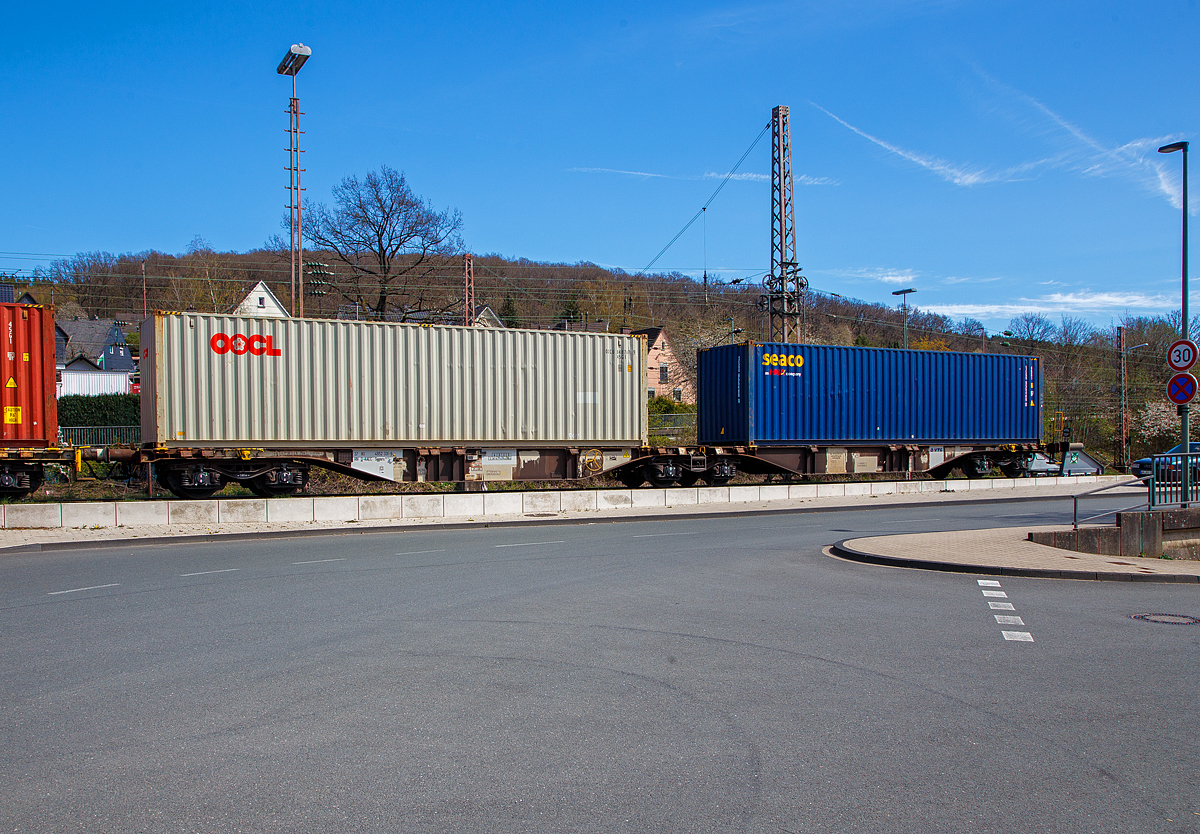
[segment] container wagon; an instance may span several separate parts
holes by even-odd
[[[747,342],[701,350],[698,355],[698,448],[653,450],[619,472],[627,484],[724,484],[739,472],[788,476],[893,473],[926,473],[943,478],[957,467],[970,477],[986,476],[995,466],[1010,478],[1027,474],[1042,446],[1041,365],[1036,357],[969,353]],[[1086,471],[1097,471],[1089,457]]]
[[[614,470],[634,459],[647,440],[644,339],[626,335],[306,319],[265,319],[215,315],[157,313],[141,325],[142,460],[152,463],[159,483],[178,496],[203,499],[233,481],[263,496],[292,494],[303,488],[314,465],[358,477],[405,482],[483,482],[499,480],[572,480]]]

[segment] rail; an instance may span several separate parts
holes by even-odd
[[[1149,507],[1154,508],[1175,506],[1184,508],[1200,503],[1200,453],[1171,453],[1152,456],[1149,479]]]
[[[61,441],[74,447],[95,446],[126,445],[140,445],[140,425],[136,426],[99,426],[59,427]]]
[[[1149,508],[1149,499],[1139,502],[1132,506],[1120,509],[1108,511],[1082,519],[1078,518],[1079,499],[1117,488],[1146,483],[1147,479],[1143,478],[1137,478],[1093,489],[1073,496],[1073,529],[1078,529],[1079,524],[1119,513],[1137,509],[1145,505]]]

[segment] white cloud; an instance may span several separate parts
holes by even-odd
[[[730,180],[739,181],[768,182],[771,180],[770,175],[754,173],[742,173],[724,174],[712,172],[706,172],[703,176],[704,179],[724,179],[728,177]]]
[[[910,283],[918,278],[918,273],[910,269],[866,268],[839,270],[822,270],[820,274],[846,279],[863,279],[881,282],[887,284],[897,284]]]
[[[999,171],[993,172],[979,166],[969,167],[905,149],[872,135],[853,125],[817,104],[808,102],[815,108],[823,112],[850,130],[890,152],[918,165],[957,185],[970,186],[1000,182],[1011,182],[1027,179],[1027,175],[1037,168],[1046,164],[1051,160],[1042,160],[1026,163]]]
[[[604,173],[653,178],[681,179],[673,176],[654,173],[605,168],[594,168],[577,167],[566,169],[571,172],[592,173]]]
[[[1157,312],[1170,308],[1174,300],[1166,296],[1127,292],[1085,292],[1054,293],[1036,298],[1021,298],[1013,302],[996,304],[977,303],[973,304],[938,304],[920,307],[926,312],[944,315],[954,318],[967,317],[990,319],[1011,318],[1027,312],[1044,314],[1049,316],[1113,314],[1128,311]]]

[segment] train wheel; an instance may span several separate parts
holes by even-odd
[[[301,489],[301,486],[296,484],[276,484],[268,481],[268,476],[264,474],[245,482],[245,486],[257,496],[266,498],[296,495]]]
[[[676,477],[665,475],[656,467],[651,464],[647,464],[643,469],[643,476],[650,486],[654,488],[664,488],[672,485],[677,481]]]
[[[5,467],[0,472],[0,498],[19,500],[25,498],[37,489],[43,483],[43,467],[39,464],[25,466]]]
[[[628,488],[636,488],[641,486],[646,481],[640,469],[633,469],[627,468],[621,470],[616,473],[619,480]]]
[[[684,487],[691,487],[698,483],[704,473],[700,472],[694,472],[689,470],[685,470],[681,474],[678,480],[679,484]]]
[[[224,486],[223,480],[218,473],[203,470],[191,471],[184,468],[164,467],[159,469],[157,477],[159,484],[172,493],[185,500],[203,500],[211,497]]]

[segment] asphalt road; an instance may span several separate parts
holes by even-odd
[[[1196,738],[1200,627],[1136,621],[1136,613],[1200,614],[1197,586],[986,578],[875,567],[832,559],[821,548],[847,536],[1062,522],[1062,499],[709,518],[439,530],[35,553],[0,558],[0,830],[24,832],[672,832],[1200,832],[1200,745]]]

